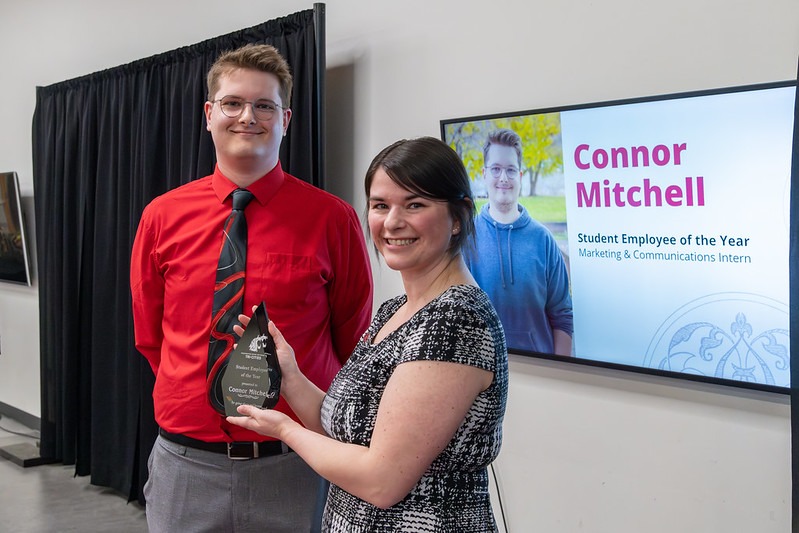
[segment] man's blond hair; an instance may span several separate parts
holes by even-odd
[[[270,73],[278,77],[280,88],[279,92],[282,102],[278,103],[285,108],[290,107],[293,81],[289,65],[285,59],[274,46],[261,44],[249,44],[234,50],[223,52],[210,68],[207,76],[208,94],[208,101],[213,100],[219,88],[221,77],[228,75],[236,69],[247,69]]]

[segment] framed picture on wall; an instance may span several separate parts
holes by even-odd
[[[17,173],[13,171],[9,172],[0,172],[0,282],[6,282],[30,286],[32,282],[31,275],[30,257],[27,239],[26,219],[24,215]]]

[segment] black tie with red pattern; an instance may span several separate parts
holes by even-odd
[[[247,225],[244,210],[253,197],[252,193],[244,189],[236,189],[232,194],[232,211],[226,220],[223,229],[223,241],[220,253],[214,290],[207,372],[207,379],[209,398],[212,406],[221,413],[225,413],[221,384],[221,380],[228,356],[236,340],[232,327],[238,323],[237,316],[243,312],[243,304],[247,242]]]

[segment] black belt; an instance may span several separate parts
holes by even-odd
[[[259,442],[245,441],[223,442],[207,442],[192,438],[184,435],[171,433],[159,428],[159,434],[164,438],[179,445],[216,453],[225,454],[231,459],[236,460],[243,460],[278,455],[292,451],[282,441],[269,441]]]

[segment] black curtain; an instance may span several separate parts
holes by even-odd
[[[76,475],[91,475],[91,484],[110,487],[143,503],[142,488],[147,476],[146,461],[156,436],[151,394],[154,378],[150,367],[134,347],[129,282],[130,253],[141,212],[150,199],[177,186],[211,173],[215,162],[213,143],[205,127],[203,104],[206,100],[206,73],[219,53],[250,43],[274,44],[290,63],[295,83],[292,101],[293,119],[280,152],[284,169],[321,187],[321,93],[324,68],[323,43],[316,43],[324,17],[323,3],[309,10],[129,64],[38,89],[33,124],[33,162],[38,262],[41,364],[41,456],[76,466]]]

